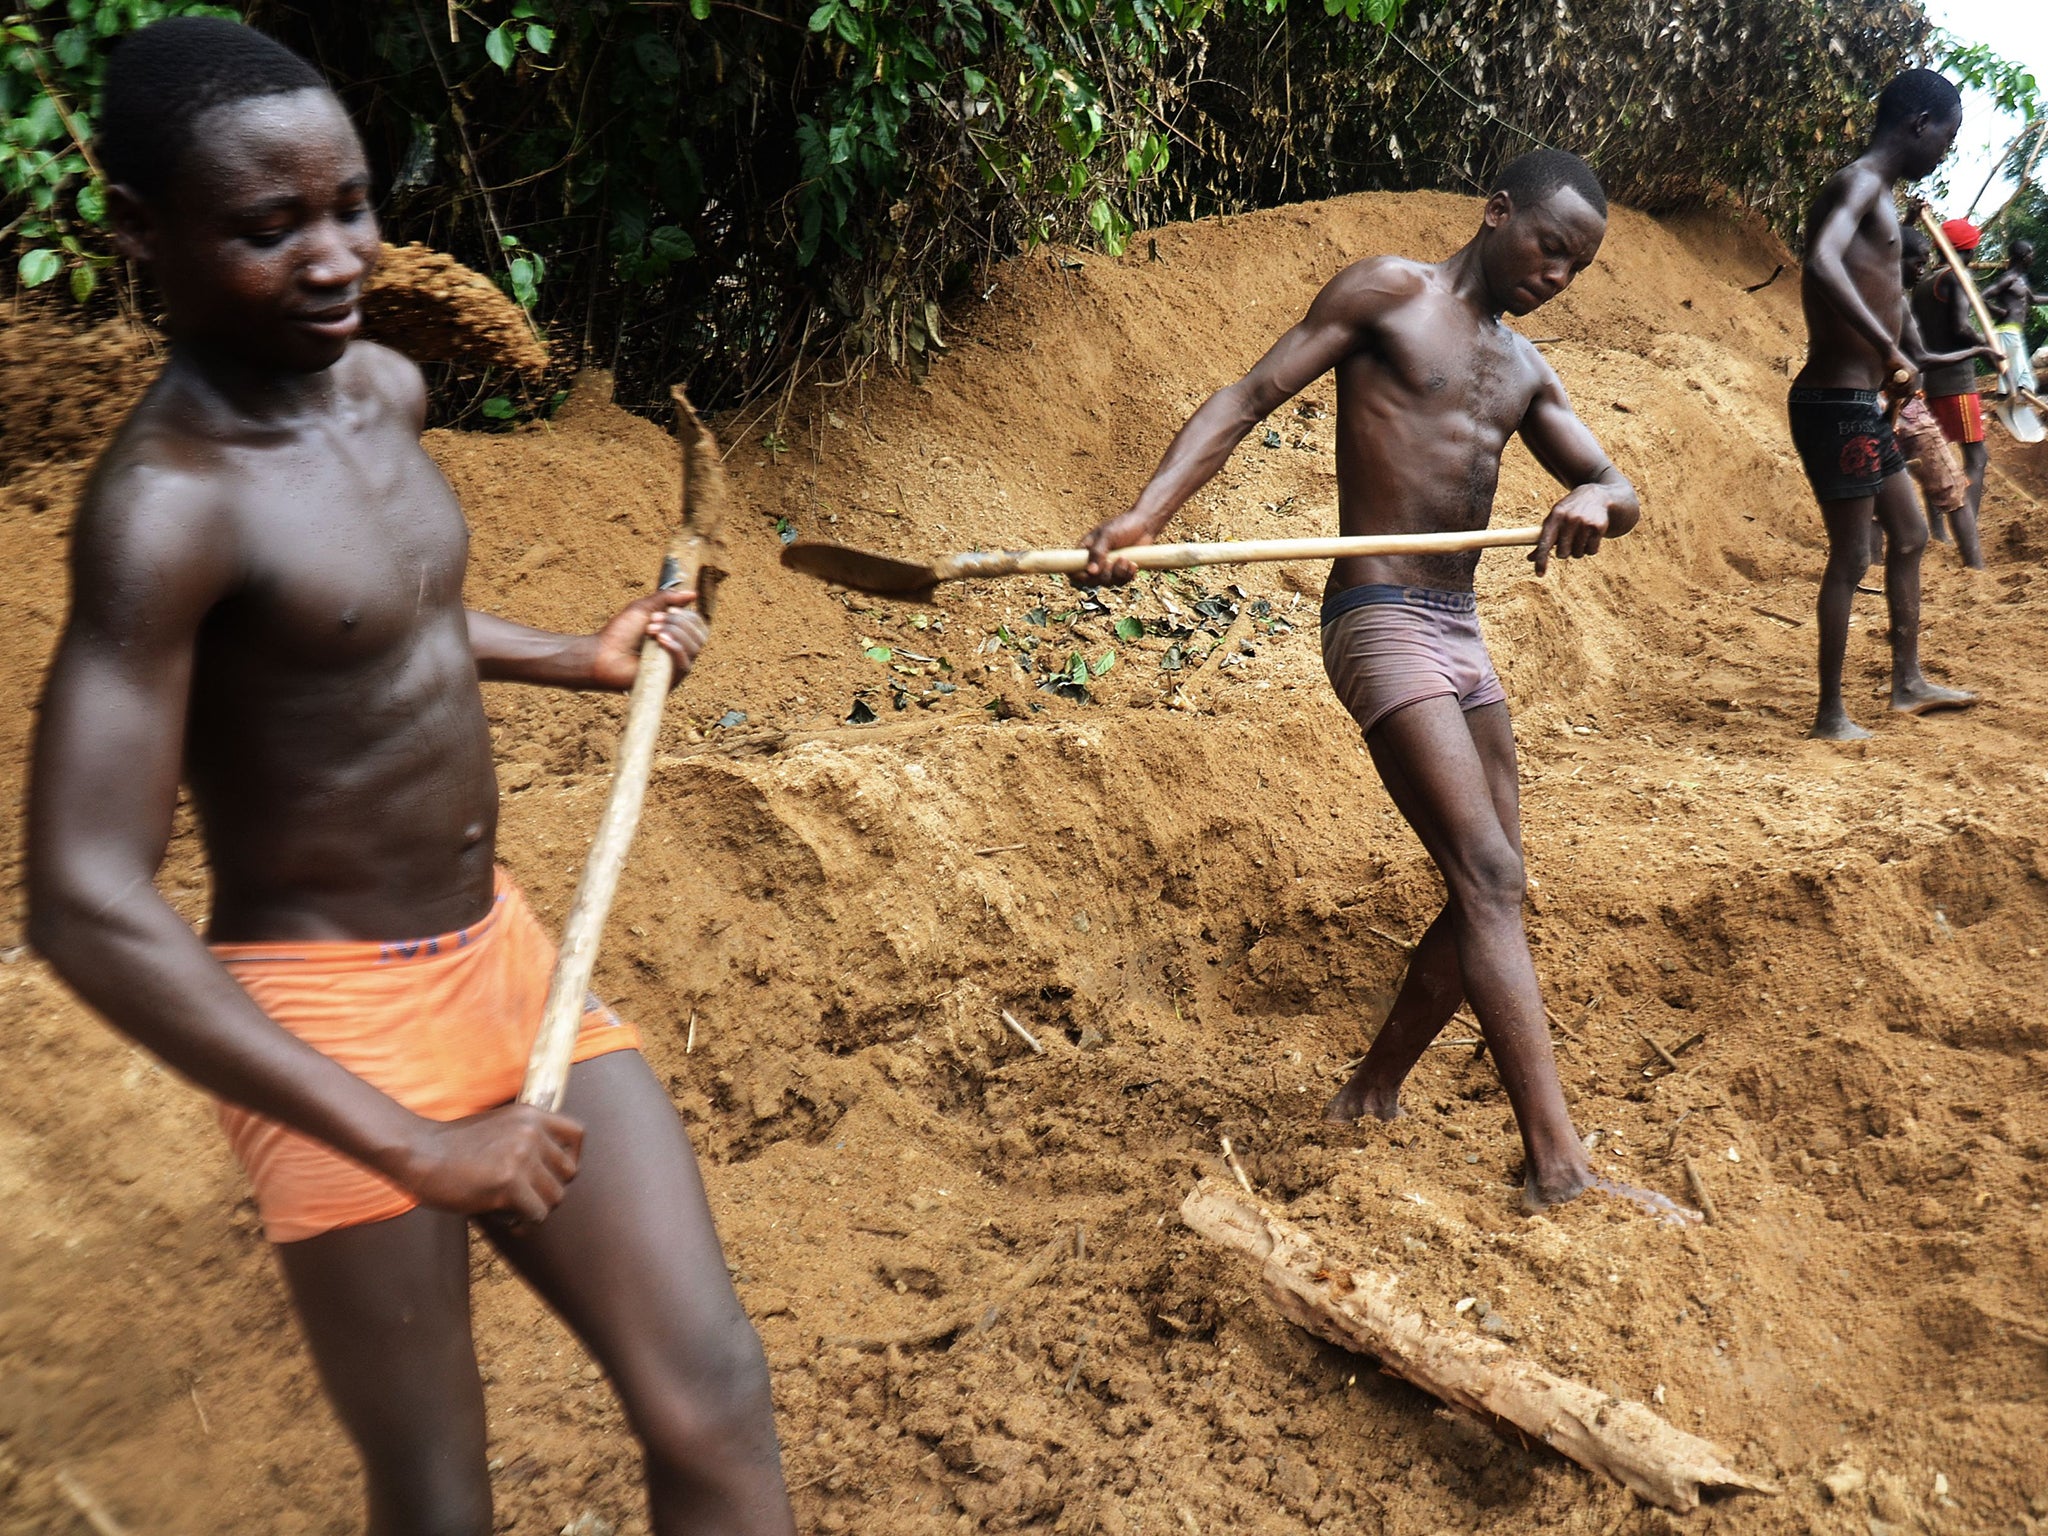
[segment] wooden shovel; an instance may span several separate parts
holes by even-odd
[[[928,565],[827,542],[803,542],[787,546],[781,555],[784,566],[844,586],[884,595],[922,592],[943,581],[1035,574],[1074,574],[1085,568],[1090,557],[1084,549],[966,552],[943,555]],[[1456,532],[1142,545],[1115,551],[1140,570],[1177,569],[1226,564],[1331,559],[1358,556],[1460,553],[1499,547],[1536,545],[1542,532],[1538,526]]]
[[[664,705],[673,679],[673,658],[652,638],[643,641],[609,793],[563,932],[556,967],[518,1101],[551,1111],[560,1109],[602,931],[642,809]],[[670,390],[677,407],[676,433],[682,449],[682,522],[663,560],[658,585],[665,591],[696,589],[698,610],[710,620],[721,569],[715,564],[726,489],[716,442],[679,387]]]
[[[1922,204],[1919,216],[1937,250],[1960,285],[1980,329],[1985,343],[1997,347],[1997,329],[1967,266],[1927,206]],[[2002,396],[2011,392],[2008,364],[2001,349],[1998,371],[1998,391]]]

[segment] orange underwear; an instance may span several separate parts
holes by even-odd
[[[273,1021],[415,1113],[437,1121],[452,1121],[509,1103],[519,1094],[557,954],[517,887],[499,870],[492,908],[480,921],[455,932],[413,941],[273,942],[211,945],[212,952]],[[400,1215],[419,1204],[409,1193],[329,1145],[234,1105],[221,1103],[218,1118],[250,1179],[268,1239],[279,1244]],[[637,1031],[591,996],[571,1060],[578,1061],[641,1045]]]

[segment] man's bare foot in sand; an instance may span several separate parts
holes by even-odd
[[[1896,712],[1918,716],[1936,710],[1968,708],[1977,702],[1977,696],[1970,692],[1942,687],[1931,683],[1922,678],[1912,683],[1894,685],[1890,707]]]
[[[1325,1106],[1323,1117],[1326,1123],[1341,1125],[1353,1124],[1369,1116],[1384,1121],[1392,1121],[1405,1116],[1399,1102],[1399,1086],[1387,1090],[1370,1083],[1367,1078],[1367,1067],[1363,1064]]]
[[[1701,1213],[1679,1204],[1663,1194],[1636,1186],[1588,1170],[1584,1176],[1565,1192],[1548,1193],[1540,1187],[1533,1170],[1525,1175],[1522,1204],[1525,1214],[1535,1215],[1584,1195],[1591,1194],[1623,1200],[1663,1224],[1682,1227],[1704,1223]]]
[[[1857,725],[1842,711],[1838,709],[1820,714],[1809,734],[1809,739],[1836,741],[1856,741],[1870,738],[1871,732]]]

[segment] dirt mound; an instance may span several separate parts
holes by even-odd
[[[1684,1529],[2025,1531],[2047,1505],[2048,1035],[2038,1016],[2048,872],[2040,810],[2048,686],[2028,658],[2048,634],[2048,535],[2023,495],[2041,467],[2007,452],[1987,503],[1989,573],[1929,557],[1929,670],[1987,693],[1966,717],[1884,719],[1883,611],[1869,598],[1851,635],[1851,705],[1878,734],[1854,749],[1808,743],[1819,523],[1783,438],[1782,391],[1801,337],[1792,273],[1748,296],[1784,254],[1741,228],[1617,214],[1605,254],[1564,299],[1526,321],[1647,503],[1642,532],[1539,583],[1508,553],[1482,567],[1482,610],[1523,738],[1532,930],[1576,1114],[1603,1165],[1678,1194],[1696,1167],[1720,1222],[1677,1236],[1586,1201],[1538,1221],[1515,1215],[1516,1148],[1493,1069],[1454,1043],[1427,1056],[1401,1123],[1332,1130],[1317,1112],[1378,1019],[1440,888],[1320,678],[1311,569],[1155,579],[1095,603],[1052,581],[974,585],[922,607],[836,594],[778,569],[780,529],[907,551],[1065,540],[1133,492],[1189,406],[1251,359],[1342,261],[1382,248],[1438,256],[1466,234],[1471,203],[1425,195],[1358,198],[1161,231],[1128,260],[1034,256],[950,319],[953,350],[924,381],[797,396],[784,415],[721,423],[736,483],[733,565],[714,646],[677,700],[598,987],[640,1022],[702,1153],[733,1269],[768,1347],[802,1524],[818,1531],[1648,1531],[1680,1528],[1541,1450],[1506,1443],[1275,1319],[1245,1269],[1180,1228],[1174,1210],[1228,1133],[1260,1189],[1334,1252],[1405,1274],[1412,1302],[1446,1323],[1504,1333],[1549,1366],[1660,1409],[1787,1490],[1703,1510]],[[321,1408],[238,1180],[198,1098],[91,1021],[30,957],[12,954],[0,1184],[9,1202],[0,1425],[14,1486],[0,1532],[44,1531],[69,1514],[54,1477],[62,1465],[141,1530],[351,1530],[353,1462]],[[583,396],[551,423],[501,437],[431,435],[475,527],[472,600],[539,623],[582,627],[648,581],[675,506],[674,447],[662,431]],[[475,1265],[503,1529],[551,1533],[587,1511],[639,1532],[633,1452],[607,1388],[493,1259]],[[619,704],[493,689],[508,864],[558,919],[599,805]],[[82,471],[52,464],[0,491],[0,542],[9,552],[0,766],[17,789],[31,695],[60,614],[65,508]],[[1259,431],[1188,516],[1190,536],[1302,534],[1329,526],[1334,493],[1326,382]],[[920,1344],[880,1341],[987,1307],[1028,1266],[1042,1275],[981,1325]],[[1501,486],[1504,523],[1548,504],[1542,475],[1517,449]],[[164,888],[197,916],[204,878],[182,832]],[[1035,1056],[999,1020],[1006,1007],[1046,1045]]]
[[[534,377],[546,371],[549,350],[524,312],[494,282],[445,254],[415,242],[402,247],[384,245],[377,270],[365,290],[362,302],[364,334],[417,358],[506,368]]]
[[[0,319],[0,475],[34,462],[92,456],[108,440],[156,369],[161,348],[160,337],[116,319],[82,331],[67,323],[56,310],[16,299],[13,312]]]
[[[90,457],[98,451],[153,377],[162,359],[163,338],[142,323],[109,319],[81,332],[60,309],[16,298],[12,313],[0,316],[0,409],[0,475],[34,462]],[[418,360],[501,368],[536,378],[548,367],[549,350],[519,307],[488,279],[446,255],[419,244],[385,246],[362,301],[364,334]]]

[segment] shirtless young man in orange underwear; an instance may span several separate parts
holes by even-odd
[[[419,444],[426,400],[419,371],[392,351],[352,339],[379,239],[362,148],[343,108],[310,66],[260,34],[224,20],[176,19],[141,30],[112,54],[98,129],[120,247],[149,272],[168,318],[169,362],[98,464],[74,524],[73,607],[49,677],[35,752],[28,838],[33,943],[113,1025],[218,1096],[329,1396],[363,1458],[372,1536],[487,1536],[493,1529],[483,1394],[470,1334],[469,1218],[507,1214],[478,1228],[582,1338],[615,1385],[644,1452],[652,1531],[791,1536],[763,1351],[731,1287],[686,1133],[629,1028],[592,1003],[561,1115],[514,1104],[549,978],[553,949],[492,856],[498,799],[479,678],[582,688],[626,688],[649,633],[686,669],[707,636],[685,593],[641,598],[588,637],[553,635],[462,608],[468,535],[453,494]],[[155,891],[182,778],[200,814],[214,885],[208,944]]]
[[[1243,379],[1215,394],[1183,427],[1132,508],[1089,532],[1086,581],[1128,582],[1136,570],[1115,551],[1152,541],[1256,424],[1325,372],[1336,370],[1339,519],[1345,535],[1483,529],[1490,519],[1503,447],[1516,433],[1568,491],[1549,514],[1533,559],[1539,575],[1553,558],[1584,558],[1637,525],[1638,496],[1574,412],[1558,378],[1532,344],[1502,324],[1502,314],[1526,315],[1562,292],[1595,257],[1606,232],[1607,201],[1591,169],[1574,155],[1539,149],[1508,165],[1484,206],[1481,229],[1465,247],[1439,264],[1376,256],[1345,268]],[[1403,1081],[1460,1005],[1469,999],[1509,1094],[1525,1150],[1524,1204],[1532,1211],[1599,1189],[1672,1221],[1698,1220],[1665,1197],[1595,1174],[1565,1104],[1526,935],[1516,750],[1506,701],[1477,625],[1472,555],[1349,558],[1334,563],[1323,603],[1324,663],[1397,807],[1422,840],[1446,883],[1446,902],[1416,948],[1392,1011],[1356,1074],[1327,1106],[1327,1119],[1395,1118]]]

